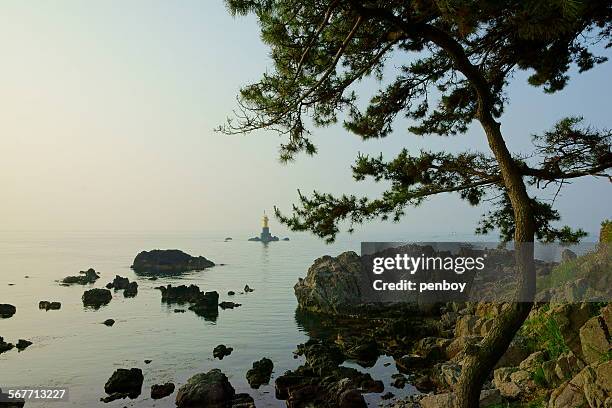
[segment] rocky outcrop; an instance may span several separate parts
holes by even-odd
[[[612,361],[593,363],[586,367],[572,379],[563,383],[553,391],[549,399],[548,408],[575,408],[586,407],[593,408],[608,407],[611,401],[612,395]]]
[[[138,285],[135,281],[130,282],[128,278],[116,275],[113,281],[108,283],[106,286],[107,289],[113,289],[116,291],[123,290],[124,297],[133,297],[137,295],[137,291]]]
[[[0,304],[0,318],[9,318],[13,316],[16,312],[16,307],[10,304]]]
[[[177,393],[176,400],[176,404],[178,408],[197,408],[201,407],[216,408],[226,408],[230,406],[232,401],[235,397],[235,392],[226,375],[222,373],[219,369],[213,369],[206,373],[200,373],[191,377],[186,384],[180,387]]]
[[[151,398],[155,400],[156,399],[160,399],[166,397],[170,395],[174,392],[176,386],[172,383],[166,383],[164,384],[155,384],[151,386]]]
[[[90,268],[86,271],[79,271],[80,274],[75,276],[68,276],[62,279],[61,283],[66,285],[71,284],[80,284],[82,285],[95,283],[95,281],[101,276],[92,268]]]
[[[225,345],[221,344],[220,344],[213,349],[213,357],[221,360],[225,357],[230,355],[232,353],[233,349],[232,347],[226,347]]]
[[[98,308],[109,303],[112,298],[112,293],[107,289],[96,288],[85,291],[82,297],[82,301],[85,307],[86,306]]]
[[[39,304],[39,309],[47,311],[52,310],[58,310],[62,307],[60,302],[52,301],[48,301],[44,300],[46,301],[40,301]]]
[[[365,289],[371,287],[369,280],[362,270],[361,259],[354,251],[343,253],[336,257],[326,256],[316,259],[308,271],[305,279],[300,278],[294,288],[300,309],[312,312],[337,315],[358,313],[363,305],[372,301],[371,293],[364,293]]]
[[[214,291],[208,292],[202,292],[197,285],[186,286],[182,285],[175,287],[168,285],[165,287],[161,286],[156,288],[162,291],[162,302],[171,303],[189,303],[192,305],[188,308],[201,316],[208,319],[214,319],[218,316],[219,298],[218,292]]]
[[[26,349],[28,347],[33,344],[32,342],[24,339],[19,339],[16,345],[14,346],[19,350],[17,351],[22,351]]]
[[[0,354],[10,350],[14,348],[14,345],[11,343],[5,342],[3,337],[1,335],[0,338]]]
[[[133,261],[132,268],[136,273],[151,274],[175,274],[190,271],[196,271],[205,269],[216,265],[211,261],[202,256],[194,257],[186,253],[179,250],[159,250],[154,250],[140,252]]]
[[[248,370],[246,374],[246,378],[250,386],[255,389],[258,389],[261,385],[269,383],[273,368],[273,363],[270,359],[266,358],[262,358],[261,360],[253,362],[252,368]]]
[[[612,355],[612,305],[608,304],[605,308],[602,309],[600,314],[589,319],[580,329],[579,334],[582,353],[584,360],[588,363],[595,363]]]
[[[144,379],[141,368],[132,368],[130,369],[117,369],[111,376],[106,383],[104,388],[106,393],[109,394],[107,397],[100,399],[104,402],[109,402],[118,399],[128,397],[131,399],[138,397],[141,393],[142,386]]]

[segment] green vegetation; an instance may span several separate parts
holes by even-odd
[[[600,237],[600,242],[603,243],[612,243],[612,220],[606,220],[601,223]]]
[[[532,379],[537,386],[546,387],[547,385],[547,381],[542,367],[540,365],[532,374]]]
[[[547,314],[550,306],[546,305],[538,310],[536,314],[525,321],[520,332],[527,340],[527,344],[531,351],[546,350],[551,359],[556,359],[562,354],[570,351],[561,333],[558,322],[552,317]]]
[[[489,408],[546,408],[547,404],[546,400],[544,396],[528,402],[517,401],[515,402],[506,402],[490,406]]]

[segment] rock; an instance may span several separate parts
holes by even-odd
[[[264,384],[268,384],[272,373],[273,367],[273,363],[270,359],[266,358],[262,358],[261,360],[253,362],[252,368],[248,370],[246,374],[246,378],[249,384],[252,388],[257,389]]]
[[[174,309],[174,313],[185,313],[185,310],[183,309]]]
[[[173,288],[170,284],[165,287],[161,286],[156,288],[162,291],[162,302],[171,303],[191,303],[189,310],[195,311],[195,313],[208,319],[215,319],[218,315],[218,300],[219,296],[216,291],[202,293],[197,285],[192,285],[188,286],[182,285]]]
[[[480,408],[484,408],[493,406],[497,406],[502,404],[502,397],[499,390],[493,389],[487,390],[482,390],[480,396],[479,404]]]
[[[464,337],[472,335],[476,332],[475,328],[478,321],[478,317],[471,315],[467,315],[460,317],[457,321],[455,328],[455,338]]]
[[[107,381],[104,388],[106,393],[109,395],[104,402],[111,398],[113,399],[129,397],[129,398],[134,399],[140,395],[144,378],[141,369],[137,368],[133,368],[129,369],[117,369]]]
[[[384,394],[379,397],[383,400],[388,400],[394,397],[396,395],[391,392],[388,392]]]
[[[254,289],[250,288],[248,284],[246,286],[245,284],[244,291],[245,293],[249,293],[254,291]]]
[[[145,359],[144,362],[145,364],[149,364],[153,361],[149,359]]]
[[[232,302],[224,301],[219,303],[219,307],[220,307],[223,309],[233,309],[233,308],[241,306],[241,304]]]
[[[166,397],[170,395],[174,392],[176,386],[172,383],[166,383],[164,384],[155,384],[151,386],[151,398],[154,399],[160,399]]]
[[[450,389],[458,382],[461,372],[461,367],[459,364],[451,362],[444,362],[446,363],[441,363],[434,366],[434,371],[432,379],[440,389]]]
[[[120,275],[116,275],[113,281],[107,284],[105,288],[119,290],[123,290],[127,288],[130,282],[128,278],[119,276]]]
[[[241,394],[236,394],[232,400],[231,401],[231,408],[255,408],[255,404],[253,399],[249,394],[245,393],[239,393]]]
[[[493,381],[496,387],[500,384],[511,381],[511,374],[519,370],[515,367],[503,367],[494,370]]]
[[[90,289],[84,292],[82,299],[84,306],[90,306],[96,308],[98,308],[109,303],[112,299],[112,295],[109,289],[93,288],[95,289]]]
[[[11,343],[5,342],[3,337],[1,335],[0,338],[0,354],[10,350],[14,348],[14,345]]]
[[[124,297],[135,297],[137,294],[138,290],[138,286],[137,282],[133,281],[128,284],[123,293]]]
[[[399,389],[403,389],[405,386],[407,382],[407,378],[403,375],[398,373],[392,375],[393,380],[391,383],[392,386]]]
[[[365,338],[362,336],[341,336],[339,335],[335,341],[339,346],[344,354],[348,359],[353,360],[363,367],[370,367],[374,366],[380,353],[378,349],[378,346],[375,340],[371,338]]]
[[[545,351],[536,351],[530,355],[524,360],[519,364],[519,369],[527,371],[531,373],[535,372],[547,359],[547,355]]]
[[[90,268],[86,271],[80,271],[80,275],[74,276],[68,276],[62,279],[61,283],[66,284],[91,284],[95,282],[101,276],[92,268]]]
[[[210,318],[215,319],[218,315],[218,300],[219,296],[216,291],[202,293],[192,302],[192,306],[188,309],[193,311],[197,314],[206,318]]]
[[[229,296],[234,296],[235,294],[235,292],[233,291],[228,291],[227,294]]]
[[[225,356],[229,356],[233,350],[233,348],[220,344],[213,349],[213,357],[222,360]]]
[[[361,393],[354,389],[350,389],[342,392],[339,397],[339,402],[338,406],[341,408],[366,408],[367,406],[363,397]]]
[[[62,303],[53,301],[54,302],[46,301],[40,301],[39,304],[39,309],[42,309],[47,311],[50,310],[58,310],[61,308],[61,304]]]
[[[455,397],[452,393],[446,393],[442,394],[427,395],[420,400],[420,404],[422,408],[432,408],[451,407],[453,406]]]
[[[551,393],[548,408],[558,408],[601,407],[608,407],[611,401],[612,395],[612,360],[604,362],[600,362],[589,365],[582,370],[572,379],[563,383]]]
[[[218,369],[213,369],[206,373],[199,373],[190,378],[187,383],[179,388],[176,398],[176,404],[178,408],[196,408],[200,407],[215,408],[224,408],[228,407],[235,396],[235,390],[229,382],[227,377]]]
[[[173,274],[191,271],[196,271],[205,269],[216,265],[211,261],[202,256],[194,257],[179,250],[152,250],[140,252],[133,261],[132,268],[136,273],[155,274]]]
[[[13,316],[16,312],[16,307],[10,304],[0,304],[0,318],[9,318]]]
[[[308,311],[329,314],[351,314],[354,308],[364,303],[361,289],[366,284],[367,276],[363,273],[360,257],[354,252],[345,252],[336,257],[326,256],[316,259],[308,271],[305,279],[300,278],[294,287],[294,291],[300,308]]]
[[[561,262],[567,262],[576,259],[577,257],[576,253],[566,248],[561,253]]]
[[[109,327],[112,327],[115,323],[115,321],[116,320],[108,318],[110,319],[106,319],[103,323],[105,325]]]
[[[482,337],[473,335],[469,335],[467,336],[463,336],[457,337],[447,346],[446,351],[446,357],[450,359],[454,358],[461,353],[462,353],[469,347],[477,345],[482,339]]]
[[[423,357],[426,361],[431,362],[442,360],[447,357],[446,353],[446,349],[452,341],[452,340],[444,338],[430,337],[425,337],[417,342],[413,350],[418,355]]]
[[[26,349],[28,347],[33,344],[32,342],[24,339],[19,339],[15,347],[19,350],[17,351],[22,351]]]
[[[607,325],[606,321],[602,315],[598,315],[591,318],[581,327],[579,332],[582,354],[587,363],[592,363],[600,361],[606,356],[609,356],[612,351],[611,334],[612,328]]]
[[[506,382],[498,384],[496,386],[502,396],[509,399],[514,400],[518,398],[521,394],[521,390],[519,386],[514,382],[510,381],[511,382]]]

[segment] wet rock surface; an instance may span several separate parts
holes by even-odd
[[[219,408],[227,408],[236,396],[234,388],[230,383],[226,375],[222,373],[219,369],[213,369],[205,373],[200,373],[193,376],[188,380],[186,384],[180,387],[176,396],[176,406],[180,408],[196,408],[200,407]]]
[[[7,342],[6,343],[4,339],[1,335],[0,338],[0,354],[8,351],[14,348],[14,344]]]
[[[0,318],[9,318],[13,316],[16,312],[16,307],[10,304],[0,304]]]
[[[61,303],[56,301],[48,301],[44,300],[46,301],[40,301],[38,307],[39,305],[39,309],[48,311],[51,310],[60,310],[61,308]]]
[[[253,362],[252,368],[248,370],[246,374],[246,378],[249,384],[252,388],[257,389],[264,384],[268,384],[273,370],[273,362],[268,358],[262,358],[261,360]]]
[[[144,379],[141,368],[132,368],[130,369],[118,369],[113,373],[104,386],[105,392],[110,395],[101,399],[103,402],[107,402],[128,397],[131,399],[137,398],[141,393],[142,386]]]
[[[73,276],[68,276],[62,279],[61,283],[66,285],[75,284],[79,284],[83,285],[95,283],[98,278],[99,280],[99,274],[92,268],[90,268],[86,271],[79,271],[79,275]]]
[[[82,296],[82,301],[84,306],[90,306],[88,307],[98,308],[109,303],[112,299],[112,295],[109,289],[93,288],[95,289],[86,290]]]
[[[33,344],[32,342],[24,339],[19,339],[15,346],[18,350],[18,351],[22,351],[29,347],[29,346]]]
[[[214,321],[218,316],[219,296],[216,291],[206,292],[202,292],[197,285],[186,286],[182,285],[175,287],[169,285],[157,287],[162,293],[162,302],[169,303],[190,303],[189,311],[190,309],[200,316]]]
[[[151,392],[150,394],[152,399],[159,399],[164,398],[170,395],[174,392],[176,386],[172,383],[166,383],[164,384],[155,384],[151,386]]]
[[[151,274],[157,274],[161,275],[168,274],[175,274],[190,271],[196,271],[205,269],[214,266],[214,262],[211,261],[202,256],[194,257],[180,250],[157,250],[145,251],[140,252],[133,261],[132,268],[136,273]]]
[[[213,349],[213,357],[221,360],[225,357],[230,355],[232,353],[233,349],[232,347],[228,347],[222,344],[220,344]]]

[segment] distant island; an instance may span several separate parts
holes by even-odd
[[[269,219],[265,212],[262,219],[262,230],[260,236],[256,237],[249,238],[248,241],[253,241],[266,243],[280,240],[278,236],[274,236],[270,233],[269,226]],[[281,240],[284,241],[289,241],[289,237],[286,237]]]

